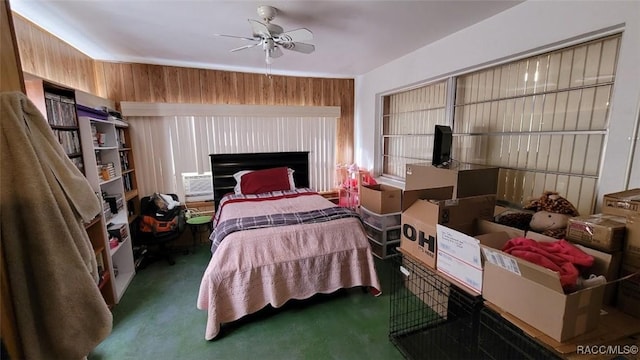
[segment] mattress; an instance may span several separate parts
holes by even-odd
[[[315,219],[310,222],[290,223],[286,225],[267,226],[231,232],[218,242],[202,278],[197,303],[197,308],[208,311],[205,339],[210,340],[218,335],[221,324],[234,321],[270,305],[276,308],[281,306],[291,299],[305,299],[319,293],[331,293],[339,289],[360,286],[373,288],[372,293],[379,293],[380,286],[369,244],[360,219],[356,216],[333,217],[325,220]],[[306,214],[320,210],[338,212],[335,205],[313,191],[303,189],[302,191],[287,191],[246,198],[241,196],[222,200],[214,221],[214,231],[210,238],[215,239],[217,229],[226,223],[280,214]]]

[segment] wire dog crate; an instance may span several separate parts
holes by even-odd
[[[479,315],[482,308],[482,296],[473,296],[452,284],[425,266],[407,256],[399,256],[394,258],[390,312],[390,326],[389,339],[407,359],[479,359],[478,346]]]
[[[549,350],[527,335],[522,330],[505,319],[501,315],[485,306],[480,313],[479,341],[478,348],[480,354],[483,359],[550,359],[561,359],[555,352]]]

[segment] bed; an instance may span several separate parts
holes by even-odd
[[[211,155],[214,195],[217,210],[214,219],[214,229],[210,237],[212,255],[201,281],[197,303],[198,308],[207,312],[205,339],[212,340],[219,334],[222,324],[232,322],[270,305],[275,308],[283,306],[288,300],[309,298],[318,293],[328,294],[344,288],[362,287],[374,295],[380,294],[380,286],[369,244],[360,219],[352,210],[337,206],[309,188],[308,163],[308,152],[283,152],[279,153],[237,154]],[[265,179],[264,173],[285,167],[295,183],[295,187],[271,191],[237,195],[233,194],[236,181],[233,175],[244,170],[252,170],[254,178]],[[242,176],[242,189],[248,189],[245,182],[250,176]]]

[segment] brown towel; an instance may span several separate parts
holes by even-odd
[[[2,245],[19,335],[27,359],[82,359],[111,332],[112,316],[96,285],[97,269],[94,253],[83,223],[92,219],[101,211],[101,204],[89,183],[65,154],[43,116],[24,94],[18,92],[0,93],[1,132],[0,137],[0,201]]]

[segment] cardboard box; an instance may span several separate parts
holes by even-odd
[[[622,216],[627,216],[640,215],[640,188],[628,190],[604,195],[602,207],[602,213]]]
[[[484,195],[480,196],[445,200],[441,197],[446,194],[433,188],[433,196],[417,200],[404,211],[401,216],[402,226],[401,248],[415,257],[431,268],[436,268],[437,246],[436,242],[437,232],[436,225],[441,224],[466,234],[475,234],[476,219],[492,219],[496,200],[495,195]]]
[[[439,225],[438,241],[437,272],[464,289],[477,293],[481,292],[486,300],[501,307],[511,314],[530,324],[557,341],[562,341],[589,331],[597,326],[604,294],[609,287],[615,290],[616,283],[580,291],[565,296],[557,273],[529,262],[504,253],[500,250],[509,239],[520,236],[522,230],[510,228],[483,220],[478,220],[476,228],[477,235],[474,239],[467,235]],[[595,274],[604,276],[610,281],[618,279],[621,253],[610,254],[579,245],[575,246],[594,257],[595,261],[590,270]],[[487,267],[499,267],[490,271],[501,273],[503,277],[497,280],[492,278],[487,291]],[[534,233],[529,236],[539,241],[558,241],[555,239]],[[507,272],[506,279],[511,275],[511,282],[504,282],[505,275],[500,272]],[[507,301],[515,301],[517,308],[510,307]],[[545,313],[538,323],[536,313]],[[504,227],[509,231],[490,232]],[[583,301],[590,302],[595,301],[596,305],[586,305]],[[498,293],[498,300],[491,294]]]
[[[521,229],[516,228],[501,224],[496,223],[492,221],[484,219],[479,219],[476,224],[476,230],[475,235],[479,235],[499,232],[503,232],[507,234],[510,238],[523,237],[525,236],[525,231]]]
[[[482,289],[484,299],[537,329],[557,341],[561,342],[595,329],[598,325],[605,287],[599,286],[584,289],[568,294],[564,293],[558,273],[527,261],[482,245],[483,254],[485,258]],[[598,250],[577,246],[594,257],[598,268],[609,268],[611,255]],[[491,238],[498,242],[510,236],[503,233],[480,235],[481,242]]]
[[[482,219],[478,219],[475,224],[474,237],[455,230],[442,225],[437,225],[437,246],[436,267],[437,271],[448,278],[462,288],[474,294],[481,294],[482,290],[483,262],[482,263],[481,245],[500,250],[509,239],[524,236],[524,231],[498,224]],[[499,232],[505,234],[505,238],[483,237],[482,234],[490,234]]]
[[[628,279],[620,281],[618,289],[618,294],[617,307],[621,310],[626,313],[640,318],[640,275],[637,275]],[[640,267],[623,264],[621,272],[621,277],[623,277],[640,271]]]
[[[604,275],[608,282],[618,279],[620,274],[620,270],[623,260],[623,255],[622,251],[606,253],[596,249],[578,244],[574,244],[580,249],[595,257],[597,261],[593,265],[591,269],[591,273]],[[617,283],[610,283],[605,286],[605,293],[603,299],[603,304],[614,306],[616,301],[616,297],[618,285]],[[557,239],[531,231],[527,231],[526,237],[539,241],[556,241]]]
[[[476,165],[455,163],[456,165],[449,168],[436,167],[431,164],[423,163],[417,164],[406,164],[405,190],[410,190],[436,188],[453,186],[453,198],[461,198],[482,195],[496,194],[497,190],[499,168]]]
[[[453,195],[453,186],[437,188],[420,189],[416,190],[407,190],[403,191],[402,198],[402,211],[405,211],[418,200],[425,199],[441,200],[452,199]]]
[[[593,215],[575,217],[568,220],[568,225],[566,231],[566,239],[572,242],[578,243],[607,252],[613,252],[622,250],[624,244],[626,219],[618,216],[605,214],[595,214]]]
[[[476,295],[480,295],[482,292],[482,279],[483,273],[482,266],[476,267],[446,252],[438,251],[436,259],[437,265],[436,267],[438,272],[444,275],[462,288]],[[480,254],[480,246],[478,242],[477,246],[478,250],[478,254]],[[439,241],[443,238],[439,235]]]
[[[602,353],[593,352],[589,353],[583,350],[583,354],[576,354],[577,347],[590,349],[612,345],[609,349],[621,346],[628,346],[632,344],[640,345],[639,339],[636,334],[640,333],[640,321],[633,317],[615,308],[605,307],[600,316],[599,323],[596,329],[563,342],[559,342],[550,338],[545,334],[492,304],[485,301],[485,306],[496,312],[523,331],[527,339],[533,339],[547,348],[552,349],[563,359],[580,360],[600,360],[604,358],[614,357],[615,355],[607,356]]]
[[[640,268],[640,215],[636,215],[634,216],[627,217],[626,226],[626,235],[624,247],[623,263],[635,266]]]
[[[623,258],[623,253],[619,251],[612,253],[607,253],[611,256],[607,262],[595,262],[591,269],[593,273],[598,273],[604,275],[608,282],[619,279]],[[606,285],[603,298],[603,304],[611,306],[616,306],[617,296],[619,283],[614,282]]]
[[[402,200],[402,190],[398,188],[388,185],[380,184],[378,185],[364,185],[360,187],[360,205],[364,207],[368,210],[378,214],[383,214],[400,212],[402,208],[401,206]]]

